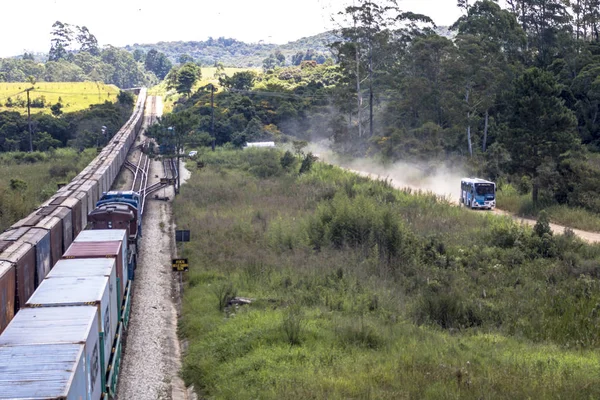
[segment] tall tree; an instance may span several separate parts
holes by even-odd
[[[52,35],[51,43],[51,47],[49,53],[49,61],[58,61],[67,58],[69,48],[72,42],[73,38],[73,31],[71,25],[57,21],[52,25],[51,37]]]
[[[344,72],[352,77],[355,83],[356,108],[358,133],[359,138],[363,135],[363,90],[362,85],[366,80],[367,86],[369,126],[369,136],[373,136],[375,91],[375,85],[378,75],[386,73],[385,63],[390,57],[390,42],[393,36],[392,31],[404,23],[418,21],[428,23],[433,23],[428,17],[411,13],[404,13],[400,11],[395,0],[376,2],[365,0],[359,0],[358,5],[348,6],[342,14],[348,18],[351,25],[341,29],[342,41],[334,43],[333,47],[341,61],[340,65]]]
[[[193,63],[186,63],[178,70],[177,79],[177,84],[176,88],[178,93],[184,94],[189,96],[194,85],[198,80],[201,76],[201,72],[200,67]]]
[[[515,87],[510,128],[501,139],[510,153],[514,172],[531,176],[533,184],[532,197],[533,202],[537,203],[540,184],[539,179],[539,169],[544,164],[557,164],[560,155],[574,148],[577,144],[578,140],[575,129],[577,123],[575,116],[571,110],[565,106],[564,101],[559,97],[561,89],[552,74],[537,68],[530,68],[516,82]]]
[[[88,28],[84,26],[82,27],[77,26],[77,34],[76,39],[80,46],[79,51],[83,52],[87,52],[94,56],[98,56],[100,53],[97,40],[95,36],[89,32]]]

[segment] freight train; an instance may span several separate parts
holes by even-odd
[[[140,198],[136,192],[110,192],[111,187],[141,129],[147,89],[141,88],[132,116],[93,161],[78,175],[34,212],[0,235],[0,399],[41,399],[94,400],[110,398],[115,394],[121,357],[121,348],[129,317],[132,281],[136,264],[137,242],[141,232]]]

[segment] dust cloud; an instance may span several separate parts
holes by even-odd
[[[323,161],[374,179],[387,179],[397,189],[409,188],[416,191],[428,192],[443,198],[452,203],[458,203],[461,178],[466,177],[466,173],[456,168],[452,168],[442,165],[432,165],[423,163],[399,162],[385,165],[375,160],[365,158],[359,159],[346,159],[339,156],[329,149],[325,142],[309,144],[307,149]]]

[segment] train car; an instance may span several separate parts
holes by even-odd
[[[109,191],[141,127],[146,93],[144,88],[140,93],[132,115],[125,125],[114,135],[99,155],[67,185],[59,190],[33,213],[0,235],[0,399],[14,398],[75,399],[97,400],[115,395],[120,366],[122,341],[128,324],[131,304],[131,282],[136,261],[136,241],[130,243],[131,232],[141,233],[140,217],[135,213],[132,221],[130,215],[122,221],[123,229],[115,229],[116,225],[110,224],[112,229],[87,231],[92,222],[87,215],[92,215],[103,193]],[[94,359],[80,326],[86,325],[73,322],[78,311],[90,307],[95,313],[96,326],[88,329],[88,337],[98,337],[96,368],[85,361]],[[22,328],[12,328],[11,321],[18,327],[27,320],[28,313],[38,313],[28,322],[33,324],[30,332],[16,333]],[[100,380],[92,380],[89,373],[99,371]],[[55,315],[56,321],[48,317],[37,319],[42,314]],[[76,337],[77,343],[69,343]]]
[[[102,387],[106,385],[105,378],[108,367],[117,328],[118,320],[111,320],[111,295],[109,278],[102,276],[89,276],[84,278],[80,277],[53,278],[44,280],[26,304],[25,308],[40,308],[44,307],[55,308],[63,308],[62,312],[66,316],[69,310],[64,307],[94,306],[97,310],[97,331],[99,339],[100,369],[102,377]]]
[[[82,232],[74,241],[62,258],[67,259],[112,258],[116,259],[118,284],[122,296],[125,292],[128,280],[130,280],[129,272],[133,271],[135,259],[134,254],[129,247],[125,230],[113,229],[115,230],[90,230]]]
[[[42,399],[46,400],[101,399],[101,392],[88,393],[88,383],[85,361],[85,344],[42,344],[37,345],[12,346],[0,347],[0,369],[1,373],[0,386],[0,399]]]
[[[17,347],[29,348],[33,346],[55,349],[54,345],[61,344],[82,346],[83,374],[76,375],[79,370],[75,369],[74,381],[79,383],[75,385],[58,385],[53,393],[47,391],[44,395],[36,398],[67,399],[99,399],[103,392],[100,353],[100,345],[98,323],[98,310],[92,306],[82,306],[80,307],[53,307],[21,310],[0,337],[0,355],[3,349],[9,353],[12,347],[12,354],[19,354]],[[10,368],[14,368],[15,372],[20,371],[25,366],[34,370],[53,369],[54,365],[50,363],[48,359],[42,357],[36,358],[32,357],[23,363],[11,363]],[[5,392],[0,382],[0,399],[11,397],[17,389],[13,388]],[[41,387],[44,386],[44,380],[34,382]],[[34,381],[36,377],[29,377],[29,384]],[[59,370],[52,373],[58,374]],[[24,381],[17,384],[25,384]],[[5,374],[6,370],[1,371]]]
[[[139,210],[141,199],[139,193],[132,191],[111,191],[104,194],[96,204],[96,209],[89,215],[90,221],[91,229],[128,229],[129,244],[137,245],[137,240],[141,233],[141,214]]]

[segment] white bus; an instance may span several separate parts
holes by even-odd
[[[461,181],[461,186],[460,203],[473,209],[493,209],[496,205],[496,186],[494,182],[476,178],[463,178]]]

